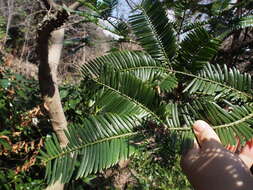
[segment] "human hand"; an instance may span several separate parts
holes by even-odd
[[[241,154],[240,152],[239,156],[244,162],[247,166],[249,168],[251,168],[251,172],[252,172],[253,162],[253,139],[251,139],[251,140],[246,143],[246,144],[242,149]]]
[[[239,157],[223,147],[218,136],[210,126],[206,122],[202,121],[196,121],[193,126],[193,129],[199,143],[199,146],[195,141],[193,148],[188,151],[182,158],[181,162],[182,168],[188,178],[190,182],[196,190],[253,190],[253,177],[250,173],[249,169],[243,162]]]
[[[241,147],[239,139],[238,139],[236,144],[235,146],[231,145],[226,146],[226,150],[227,149],[234,153],[237,153],[241,159],[245,164],[248,168],[251,168],[253,164],[253,139],[250,140],[246,142],[245,146],[243,147]]]

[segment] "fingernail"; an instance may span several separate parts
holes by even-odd
[[[202,120],[197,120],[193,125],[193,129],[196,134],[198,134],[202,132],[203,131],[208,128],[209,125],[204,121]]]

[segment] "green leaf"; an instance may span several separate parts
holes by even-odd
[[[76,109],[77,104],[81,101],[78,99],[71,99],[68,104],[69,104],[69,107],[73,109]]]
[[[151,56],[143,52],[135,51],[120,51],[118,52],[114,52],[110,54],[103,56],[97,58],[82,66],[82,71],[85,76],[90,76],[94,78],[98,78],[102,73],[103,70],[105,66],[103,65],[109,65],[107,66],[113,67],[114,70],[124,73],[130,73],[132,74],[143,81],[151,81],[160,76],[160,75],[164,75],[166,72],[164,68],[164,67],[159,66],[161,65],[155,61]]]
[[[95,81],[98,85],[103,87],[103,89],[98,97],[96,104],[102,107],[102,111],[111,112],[121,114],[125,114],[131,112],[134,114],[138,113],[141,117],[149,115],[159,120],[159,117],[151,110],[156,107],[158,99],[157,95],[153,88],[149,85],[146,84],[142,81],[152,80],[156,77],[167,72],[163,67],[158,67],[156,62],[149,56],[145,54],[137,52],[122,52],[120,53],[113,53],[106,56],[101,57],[83,66],[82,69],[83,75],[90,78]]]
[[[191,81],[189,85],[183,91],[192,94],[200,92],[204,95],[211,95],[217,98],[223,97],[230,98],[233,100],[240,98],[245,99],[253,99],[252,92],[252,87],[251,76],[245,73],[243,74],[239,72],[236,68],[228,69],[226,65],[223,66],[223,70],[219,65],[212,65],[208,64],[198,75],[195,79]]]
[[[252,138],[253,130],[251,127],[253,120],[253,108],[251,105],[239,106],[230,105],[229,111],[226,106],[223,108],[217,104],[213,102],[203,101],[203,98],[202,101],[193,101],[192,103],[188,103],[183,109],[181,109],[184,114],[184,121],[190,125],[187,126],[191,126],[194,121],[199,119],[204,120],[213,126],[214,130],[216,131],[220,138],[223,144],[235,144],[235,138],[239,138],[242,144],[248,140]],[[184,130],[191,129],[186,127]]]
[[[68,137],[69,143],[66,148],[61,149],[57,148],[59,143],[57,142],[56,138],[47,138],[46,144],[47,152],[42,152],[42,158],[45,163],[47,163],[47,168],[46,173],[47,179],[50,184],[59,179],[64,183],[68,182],[71,177],[77,178],[89,176],[89,174],[98,172],[115,164],[120,160],[129,158],[129,156],[133,154],[135,150],[129,143],[129,138],[134,136],[137,134],[132,130],[140,124],[137,118],[129,116],[119,116],[115,114],[106,114],[102,115],[92,116],[84,120],[84,126],[72,126],[69,128]],[[76,163],[81,162],[79,169],[76,167]],[[75,172],[75,167],[77,171]]]
[[[159,1],[144,0],[138,8],[140,12],[137,11],[135,14],[131,15],[129,20],[132,29],[137,38],[137,41],[140,43],[147,53],[149,53],[153,58],[162,62],[165,64],[169,64],[169,60],[171,60],[175,55],[176,48],[175,39],[175,35],[171,25],[161,4]]]
[[[217,0],[213,2],[212,5],[211,10],[213,14],[217,16],[223,12],[224,11],[228,9],[229,9],[229,5],[231,0]]]
[[[0,86],[3,88],[8,88],[11,84],[9,80],[7,79],[1,79],[0,82]]]
[[[104,0],[102,1],[98,1],[98,9],[101,11],[99,11],[101,16],[104,18],[106,18],[112,15],[113,8],[114,10],[118,4],[118,0]]]
[[[100,79],[99,81],[105,85],[110,87],[119,92],[129,97],[133,98],[137,101],[146,106],[151,109],[153,106],[156,106],[155,102],[156,96],[155,91],[140,80],[130,73],[123,73],[111,70],[113,68],[105,68],[105,71],[101,74]]]
[[[61,89],[60,94],[61,99],[65,98],[66,96],[67,98],[68,92],[67,90],[62,90]]]
[[[240,29],[249,27],[253,27],[253,16],[251,15],[249,16],[245,16],[240,18],[235,22],[234,27],[235,28]]]
[[[248,28],[248,27],[252,27],[253,25],[253,16],[251,15],[249,16],[244,16],[240,18],[237,17],[231,21],[230,27],[227,27],[225,31],[223,33],[219,35],[219,39],[223,39],[234,31],[241,29]]]
[[[0,138],[0,145],[4,148],[0,150],[5,150],[6,151],[7,150],[11,150],[12,148],[10,144],[8,143],[6,139],[4,139]]]
[[[160,81],[159,86],[161,90],[162,91],[166,92],[170,92],[178,86],[178,82],[176,77],[173,75],[166,75],[166,77],[165,77]]]
[[[194,72],[198,71],[204,67],[216,54],[218,50],[220,43],[217,39],[213,38],[204,28],[200,27],[189,33],[183,40],[180,44],[180,48],[178,57],[176,61],[175,67],[181,70],[187,70],[194,73]]]

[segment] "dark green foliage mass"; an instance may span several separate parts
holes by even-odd
[[[144,51],[124,51],[116,52],[97,58],[82,66],[81,70],[85,80],[92,81],[92,113],[84,117],[81,125],[73,123],[66,134],[70,143],[64,148],[60,148],[58,141],[54,135],[46,141],[46,151],[41,152],[41,158],[47,165],[46,176],[49,184],[58,179],[65,182],[99,172],[114,165],[121,160],[127,159],[139,150],[145,139],[154,139],[154,137],[142,136],[142,132],[153,130],[153,136],[159,135],[167,137],[176,136],[179,144],[184,144],[188,138],[193,136],[191,126],[195,120],[201,119],[210,123],[216,131],[224,144],[234,144],[236,137],[243,143],[252,137],[253,131],[251,127],[253,123],[252,90],[252,80],[250,75],[241,73],[235,68],[230,68],[209,63],[217,53],[221,42],[219,37],[209,32],[206,28],[201,26],[194,27],[184,35],[183,39],[178,38],[176,23],[169,21],[159,1],[144,0],[130,17],[129,22],[138,42],[142,47]],[[164,142],[156,142],[154,149],[162,149]],[[172,143],[168,149],[178,149]],[[166,160],[165,156],[160,151],[161,159]]]
[[[46,184],[44,180],[45,168],[40,160],[36,159],[39,152],[43,145],[47,134],[52,133],[52,131],[47,114],[43,107],[38,86],[38,81],[27,79],[20,75],[11,72],[7,70],[1,70],[0,75],[0,158],[0,166],[1,170],[0,175],[0,189],[6,190],[19,189],[35,189],[39,190],[45,188]],[[82,125],[84,116],[96,111],[91,109],[92,100],[88,94],[93,92],[90,89],[90,83],[86,82],[79,85],[62,85],[60,88],[60,92],[64,109],[67,114],[69,122]]]
[[[6,71],[1,70],[0,77],[0,158],[0,189],[6,190],[19,189],[25,189],[29,188],[34,189],[42,189],[45,185],[43,178],[43,168],[38,160],[36,162],[36,157],[43,144],[40,144],[47,133],[51,131],[51,130],[42,126],[49,126],[46,117],[32,114],[28,112],[41,103],[37,81],[28,80],[19,75]]]

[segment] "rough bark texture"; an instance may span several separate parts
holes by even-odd
[[[53,129],[58,137],[61,146],[66,146],[67,142],[68,142],[64,132],[67,128],[67,124],[66,120],[61,103],[58,87],[57,80],[57,67],[59,63],[61,53],[64,34],[64,29],[60,29],[53,32],[52,31],[62,25],[68,17],[67,11],[62,10],[52,14],[48,13],[43,22],[38,30],[38,45],[37,49],[40,62],[39,67],[39,82],[41,91],[45,106],[48,111],[52,124]],[[51,45],[49,48],[49,40],[51,36]]]
[[[67,122],[63,110],[60,99],[57,81],[57,67],[59,63],[62,48],[62,44],[64,35],[64,28],[53,32],[52,31],[63,24],[66,19],[67,19],[68,15],[65,11],[61,12],[60,11],[50,16],[50,12],[47,17],[45,17],[44,21],[38,30],[38,54],[40,62],[39,67],[39,82],[41,91],[45,106],[48,111],[52,124],[53,129],[57,136],[61,146],[66,146],[69,140],[66,138],[64,130],[67,130]],[[61,190],[64,188],[64,184],[61,184],[59,180],[55,183],[45,189],[50,190],[54,189]],[[49,48],[49,40],[51,36],[51,45]]]
[[[40,79],[40,82],[41,86],[46,94],[44,94],[43,99],[44,97],[45,106],[48,108],[49,114],[53,128],[58,138],[61,145],[62,146],[66,146],[68,142],[64,131],[67,130],[67,123],[63,110],[60,97],[59,92],[57,81],[57,68],[60,61],[60,58],[63,45],[64,35],[64,28],[52,32],[50,43],[51,41],[51,43],[48,54],[48,63],[50,71],[49,81],[47,80],[43,80],[45,75],[43,73]],[[46,83],[49,82],[50,86]],[[46,65],[41,65],[42,67]]]
[[[38,43],[37,51],[40,63],[39,64],[39,73],[38,75],[40,87],[45,107],[48,111],[51,121],[53,129],[55,132],[62,147],[67,146],[68,140],[65,134],[65,130],[67,130],[67,123],[62,106],[57,82],[57,68],[59,64],[63,45],[64,37],[64,28],[56,29],[61,26],[62,26],[68,17],[68,13],[62,9],[56,10],[58,9],[55,4],[51,1],[47,1],[46,8],[54,8],[54,13],[48,12],[43,21],[39,26],[38,30],[38,34],[37,45]],[[62,184],[58,181],[52,185],[47,187],[47,190],[60,190],[64,188],[64,184]],[[69,7],[71,8],[75,8],[79,6],[79,3],[75,3]],[[49,39],[50,41],[50,47],[49,44]]]

